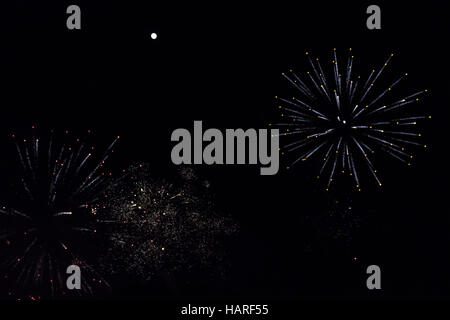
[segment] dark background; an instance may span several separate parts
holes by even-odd
[[[433,115],[431,122],[424,126],[424,140],[430,148],[419,151],[411,168],[376,158],[382,169],[383,189],[368,186],[358,195],[338,191],[330,195],[321,191],[309,167],[288,171],[281,168],[277,176],[260,176],[258,166],[200,166],[201,174],[211,182],[218,206],[240,222],[242,230],[232,249],[230,276],[226,281],[195,275],[177,280],[177,289],[173,291],[157,281],[143,285],[128,283],[126,278],[117,280],[111,299],[145,299],[275,301],[314,299],[446,299],[450,298],[449,267],[449,225],[447,190],[448,172],[447,165],[448,68],[448,6],[438,1],[394,3],[378,3],[382,12],[382,30],[367,30],[366,23],[368,2],[354,3],[298,2],[294,5],[277,1],[268,3],[215,2],[207,4],[148,3],[144,4],[110,1],[2,1],[0,13],[0,105],[1,143],[5,146],[10,130],[20,130],[36,123],[43,127],[66,128],[92,128],[106,139],[119,134],[122,138],[120,150],[116,155],[122,164],[138,159],[148,161],[160,175],[171,174],[175,169],[170,159],[170,134],[178,127],[192,129],[194,120],[203,120],[203,128],[264,128],[271,120],[276,106],[273,97],[289,87],[280,74],[292,68],[302,70],[307,67],[304,52],[308,50],[322,57],[328,57],[334,47],[343,52],[352,47],[365,72],[381,65],[389,53],[394,52],[393,74],[410,73],[409,90],[427,88],[432,92],[422,103],[424,113]],[[327,213],[329,201],[343,194],[353,199],[356,213],[363,221],[349,243],[332,239],[318,222]],[[380,265],[382,272],[382,291],[367,291],[365,269],[370,264]],[[82,30],[67,31],[65,10],[69,4],[79,4],[82,10]],[[7,172],[15,159],[7,151],[0,156],[2,179],[9,179]],[[156,40],[149,38],[152,32],[159,34]]]

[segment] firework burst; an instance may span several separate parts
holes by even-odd
[[[133,164],[127,171],[122,183],[111,188],[111,196],[99,204],[98,214],[110,222],[108,251],[100,258],[106,273],[114,274],[123,272],[134,275],[138,280],[152,279],[162,272],[172,273],[181,272],[188,272],[196,268],[223,276],[226,272],[226,243],[237,233],[238,227],[235,221],[216,212],[208,196],[209,183],[201,180],[191,168],[182,168],[178,177],[172,181],[154,178],[150,173],[149,164]]]
[[[35,299],[42,297],[59,296],[69,294],[66,285],[66,270],[69,265],[76,264],[82,269],[81,290],[70,290],[71,295],[91,294],[97,287],[108,286],[107,282],[98,275],[90,264],[86,248],[92,248],[94,242],[98,237],[100,221],[96,219],[93,205],[107,196],[106,189],[113,181],[112,173],[106,170],[105,164],[119,138],[118,137],[103,151],[97,152],[96,148],[85,142],[87,138],[78,138],[66,131],[61,135],[52,133],[44,138],[36,134],[37,129],[33,127],[33,134],[24,140],[12,135],[17,153],[18,164],[21,172],[17,187],[11,188],[14,193],[8,203],[0,206],[0,217],[2,224],[0,230],[2,269],[5,270],[4,279],[10,287],[9,295],[17,297],[28,297]]]
[[[313,59],[307,51],[306,55],[312,69],[303,77],[291,71],[282,74],[301,95],[289,99],[276,97],[281,113],[282,121],[270,125],[280,127],[280,135],[290,137],[291,141],[282,147],[282,154],[288,153],[296,156],[289,167],[312,158],[318,158],[321,163],[318,179],[325,176],[327,192],[338,173],[348,174],[354,182],[355,189],[360,190],[361,167],[365,166],[380,187],[381,182],[371,157],[380,151],[409,165],[413,156],[409,150],[413,147],[428,147],[418,141],[421,133],[416,132],[415,128],[419,121],[432,117],[413,114],[411,104],[415,103],[428,91],[425,89],[410,93],[400,98],[392,98],[391,93],[408,74],[405,73],[383,89],[379,90],[376,86],[390,64],[394,54],[390,54],[384,64],[377,70],[372,70],[366,79],[354,75],[354,57],[350,48],[348,56],[340,62],[335,48],[331,61],[331,74],[326,74],[318,58]]]

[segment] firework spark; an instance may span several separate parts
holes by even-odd
[[[317,178],[326,177],[326,190],[328,191],[338,172],[347,173],[352,177],[357,190],[360,190],[360,182],[361,174],[360,163],[364,163],[373,178],[380,187],[381,182],[370,156],[376,152],[380,151],[409,165],[413,155],[409,152],[410,147],[428,147],[417,140],[422,135],[414,130],[418,121],[432,117],[411,114],[410,105],[417,102],[427,91],[426,89],[411,93],[401,98],[392,98],[391,102],[386,101],[390,94],[407,75],[406,73],[399,77],[383,90],[377,90],[375,85],[383,75],[394,54],[390,54],[384,64],[377,70],[372,70],[366,80],[354,75],[354,57],[350,48],[347,58],[342,63],[338,62],[338,56],[335,48],[331,62],[332,70],[330,75],[326,75],[318,58],[314,59],[306,52],[312,71],[307,72],[304,79],[291,70],[282,74],[299,92],[300,96],[289,99],[276,97],[283,121],[269,125],[281,127],[281,136],[291,137],[292,141],[283,147],[283,152],[295,154],[295,158],[291,165],[315,157],[320,159],[321,167]]]
[[[36,134],[36,129],[33,125],[33,133],[31,137],[22,140],[12,135],[17,153],[21,176],[17,189],[13,188],[15,194],[12,201],[0,207],[0,218],[2,222],[0,233],[2,260],[2,269],[7,270],[3,278],[9,280],[10,290],[9,295],[18,297],[27,296],[31,298],[60,296],[68,294],[66,286],[66,270],[69,265],[76,264],[82,269],[82,291],[74,290],[70,293],[77,295],[90,294],[97,287],[108,286],[107,282],[98,275],[85,256],[85,248],[91,248],[98,236],[97,229],[101,221],[95,218],[95,213],[92,209],[94,204],[107,195],[106,189],[112,182],[112,173],[106,170],[105,163],[110,156],[119,137],[114,140],[104,152],[97,153],[96,148],[87,144],[84,139],[77,138],[66,131],[62,136],[52,133],[44,138]]]

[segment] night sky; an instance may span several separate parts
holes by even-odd
[[[241,229],[229,248],[230,270],[226,280],[208,277],[201,273],[177,275],[175,290],[160,279],[144,283],[129,282],[127,274],[114,278],[112,294],[90,298],[180,301],[243,301],[365,300],[446,299],[450,297],[449,219],[447,193],[448,68],[447,35],[449,28],[447,4],[437,2],[395,4],[377,2],[382,12],[382,30],[367,30],[365,11],[370,2],[352,3],[299,2],[295,5],[278,2],[183,4],[132,4],[117,1],[30,1],[18,0],[2,3],[0,14],[0,34],[2,41],[0,53],[1,104],[0,131],[2,192],[16,175],[11,169],[16,161],[8,136],[36,124],[43,128],[96,130],[99,142],[105,143],[118,134],[122,138],[114,158],[119,168],[137,160],[148,163],[158,177],[172,177],[177,169],[170,159],[172,131],[179,127],[193,131],[193,120],[202,120],[204,128],[264,128],[272,121],[276,107],[274,96],[292,90],[280,74],[290,69],[303,70],[309,68],[303,52],[310,51],[321,57],[330,57],[333,47],[342,52],[352,47],[362,72],[379,66],[392,51],[396,54],[392,62],[393,74],[408,72],[410,88],[426,88],[431,92],[420,104],[424,113],[433,117],[420,128],[428,149],[418,149],[411,168],[384,156],[374,157],[382,172],[382,189],[371,181],[358,193],[338,188],[327,194],[315,179],[314,166],[300,164],[293,170],[285,171],[286,162],[282,157],[279,174],[272,176],[259,176],[259,166],[197,166],[199,174],[210,182],[215,204],[239,223]],[[328,214],[337,206],[336,201],[351,201],[352,214],[360,220],[358,226],[349,228],[344,236],[334,237],[337,231]],[[82,8],[82,30],[67,31],[65,9],[76,2]],[[382,290],[369,291],[366,286],[366,267],[372,264],[380,265],[382,272]],[[152,32],[159,34],[156,40],[150,38]]]

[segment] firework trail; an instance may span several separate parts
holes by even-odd
[[[390,54],[384,64],[377,70],[372,70],[366,80],[354,75],[354,57],[350,48],[347,58],[340,61],[334,48],[331,64],[331,74],[326,75],[319,59],[313,59],[307,51],[306,55],[312,69],[302,77],[291,70],[282,74],[301,95],[290,99],[276,97],[283,121],[269,125],[281,127],[280,135],[290,137],[291,141],[283,147],[282,153],[296,154],[290,167],[301,161],[316,157],[322,162],[317,178],[325,177],[327,192],[338,173],[348,173],[357,188],[360,192],[361,164],[365,165],[377,184],[381,186],[378,173],[370,157],[380,151],[409,165],[413,156],[408,149],[412,147],[427,147],[418,141],[419,133],[414,130],[418,121],[432,117],[412,114],[410,105],[417,102],[427,91],[426,89],[411,93],[401,98],[391,98],[391,102],[385,102],[397,86],[407,77],[407,72],[399,77],[383,90],[377,90],[376,85],[390,63],[394,54]]]
[[[21,174],[17,188],[12,188],[14,192],[13,200],[9,199],[7,204],[0,206],[0,244],[1,270],[6,271],[3,277],[10,289],[8,294],[13,297],[35,299],[68,295],[80,295],[91,294],[99,287],[108,287],[108,283],[96,273],[90,263],[86,248],[93,253],[102,223],[95,215],[94,204],[107,196],[106,188],[113,183],[112,173],[106,170],[105,163],[110,156],[119,137],[114,140],[105,151],[99,152],[84,139],[78,138],[66,131],[61,135],[52,133],[46,137],[41,137],[36,134],[37,129],[33,125],[33,134],[24,140],[12,135],[16,151]],[[73,263],[82,269],[81,290],[66,290],[66,268]]]

